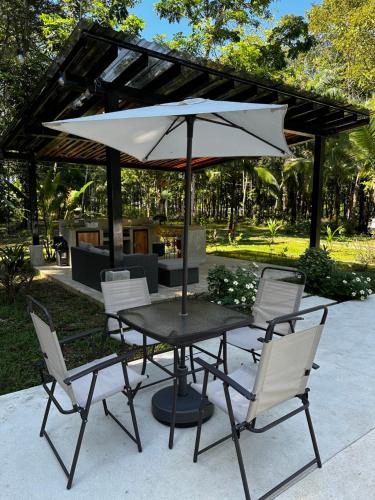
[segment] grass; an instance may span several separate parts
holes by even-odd
[[[3,296],[0,292],[0,351],[1,355],[0,372],[0,394],[16,391],[40,384],[40,376],[35,364],[41,357],[37,337],[30,318],[26,309],[26,300],[24,296],[19,296],[14,304],[5,305]],[[95,328],[105,324],[101,306],[89,299],[71,292],[56,283],[43,279],[37,279],[32,284],[29,293],[44,304],[52,316],[59,339],[79,332]],[[86,362],[95,357],[88,340],[82,340],[65,349],[64,354],[68,369]],[[96,357],[116,352],[119,354],[130,349],[116,341],[109,339]]]
[[[269,233],[266,227],[238,225],[237,234],[243,233],[242,239],[235,245],[229,243],[225,225],[209,225],[209,237],[207,249],[207,253],[228,257],[273,264],[296,266],[299,257],[309,245],[309,238],[305,235],[297,235],[289,234],[285,231],[281,231],[274,237],[274,243],[270,242]],[[349,238],[337,240],[330,245],[323,236],[321,240],[321,245],[325,245],[330,249],[332,258],[344,269],[353,267],[358,270],[363,270],[371,275],[375,275],[375,264],[366,266],[358,259],[364,254],[375,254],[375,239],[362,241]],[[216,241],[213,241],[213,230],[216,230],[217,236]]]

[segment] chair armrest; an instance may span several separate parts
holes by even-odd
[[[208,363],[200,358],[197,358],[193,361],[203,367],[205,370],[209,372],[222,381],[227,384],[247,399],[253,401],[255,400],[255,395],[247,390],[223,372],[217,369],[215,365]]]
[[[94,329],[82,332],[79,333],[59,340],[60,345],[63,346],[65,345],[73,342],[96,334],[97,333],[101,333],[103,329],[99,327]]]
[[[101,313],[106,316],[108,322],[108,319],[113,319],[118,321],[120,331],[121,330],[126,331],[132,329],[125,323],[124,323],[118,315],[114,313],[104,312]],[[122,326],[125,325],[125,328]]]
[[[127,362],[132,356],[133,352],[128,352],[102,362],[100,362],[86,369],[76,373],[73,375],[64,379],[64,384],[70,385],[72,382],[92,373],[97,372],[104,369],[121,362]]]

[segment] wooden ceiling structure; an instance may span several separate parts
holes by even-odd
[[[37,161],[65,162],[92,165],[106,165],[106,147],[91,141],[46,129],[41,123],[59,119],[72,118],[105,112],[109,95],[116,100],[116,108],[121,110],[142,106],[182,100],[188,97],[198,97],[220,100],[289,105],[285,120],[285,133],[289,146],[311,139],[316,135],[327,136],[349,129],[361,126],[368,122],[368,111],[332,102],[288,88],[278,83],[256,79],[249,75],[240,75],[211,63],[203,64],[184,57],[165,47],[142,40],[130,39],[122,34],[84,21],[79,24],[69,40],[65,51],[50,67],[32,98],[1,137],[0,144],[4,158],[26,159],[32,154]],[[121,165],[128,168],[185,169],[184,159],[142,162],[122,152],[120,159]],[[192,169],[206,167],[224,160],[217,158],[195,158]]]
[[[0,154],[3,159],[28,160],[31,228],[33,232],[33,243],[39,243],[38,231],[36,189],[36,165],[41,162],[58,162],[87,165],[107,165],[107,179],[109,232],[111,263],[115,268],[122,263],[122,251],[121,167],[132,168],[185,171],[185,159],[149,161],[144,162],[95,142],[45,128],[41,123],[57,120],[182,100],[191,97],[254,103],[288,104],[284,125],[284,131],[289,146],[315,139],[310,246],[319,246],[322,199],[322,169],[325,137],[366,125],[370,119],[368,111],[296,90],[280,83],[260,79],[248,74],[241,74],[212,62],[194,60],[163,46],[140,39],[132,39],[123,34],[83,20],[77,26],[69,39],[63,52],[51,65],[25,106],[0,137]],[[193,158],[192,169],[196,170],[226,162],[229,158]]]

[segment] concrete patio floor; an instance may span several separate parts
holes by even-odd
[[[195,429],[176,429],[174,450],[168,450],[168,428],[154,420],[150,410],[151,398],[156,388],[145,389],[136,396],[135,405],[144,451],[139,455],[134,444],[113,421],[105,417],[101,405],[93,405],[72,490],[67,492],[65,477],[46,442],[38,436],[46,399],[43,389],[39,386],[0,397],[0,498],[5,499],[120,499],[139,500],[148,499],[167,500],[186,499],[192,500],[243,499],[243,491],[233,443],[228,441],[201,456],[197,464],[192,463]],[[319,499],[367,500],[375,498],[373,467],[375,456],[375,392],[373,388],[375,372],[375,295],[364,302],[353,301],[330,306],[328,318],[316,361],[322,367],[310,378],[311,396],[311,410],[323,463],[323,469],[313,471],[279,496],[285,500]],[[252,498],[256,498],[312,458],[312,450],[304,417],[300,414],[262,435],[243,433],[241,442]],[[81,421],[77,415],[62,416],[53,408],[47,428],[68,464]],[[217,408],[213,417],[202,428],[202,445],[228,433],[228,417]],[[109,399],[110,408],[125,424],[130,422],[129,409],[122,395]],[[229,348],[230,367],[234,368],[249,356],[237,349]],[[303,307],[321,304],[325,299],[309,297],[303,299]],[[260,425],[281,414],[279,409],[270,412],[261,419]],[[205,342],[205,346],[215,352],[218,345],[218,339]],[[161,373],[153,366],[149,368],[150,379],[155,379]],[[164,364],[171,363],[170,353],[159,356]],[[292,409],[296,402],[288,402],[282,410]],[[309,324],[311,319],[299,323],[301,329]]]
[[[37,268],[42,275],[54,280],[73,291],[87,296],[99,302],[103,302],[102,293],[83,284],[73,280],[71,276],[71,266],[61,267],[54,264],[41,266]],[[199,283],[193,284],[188,286],[189,293],[193,294],[207,292],[207,280],[208,270],[215,265],[223,265],[234,270],[238,267],[248,267],[251,262],[244,260],[211,255],[207,255],[207,260],[199,266]],[[175,287],[167,287],[159,284],[159,289],[157,293],[150,294],[152,302],[156,302],[181,296],[181,286]],[[266,264],[258,264],[254,271],[259,273]]]

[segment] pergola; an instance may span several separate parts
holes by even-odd
[[[88,140],[53,131],[42,126],[44,122],[174,101],[192,97],[259,103],[288,104],[284,130],[289,146],[314,139],[314,158],[310,240],[310,246],[319,246],[322,205],[322,171],[325,138],[343,131],[366,125],[369,119],[369,111],[300,92],[275,82],[260,80],[248,74],[240,74],[207,61],[202,62],[188,58],[165,47],[140,39],[132,39],[123,34],[82,20],[73,32],[63,52],[51,65],[25,108],[21,111],[2,136],[0,145],[3,158],[28,161],[30,213],[34,244],[38,243],[36,183],[36,165],[40,162],[58,162],[106,166],[107,172],[109,235],[111,262],[115,266],[121,262],[122,240],[121,167],[131,168],[184,171],[185,159],[140,162],[128,155]],[[220,158],[194,158],[192,171],[228,161]]]

